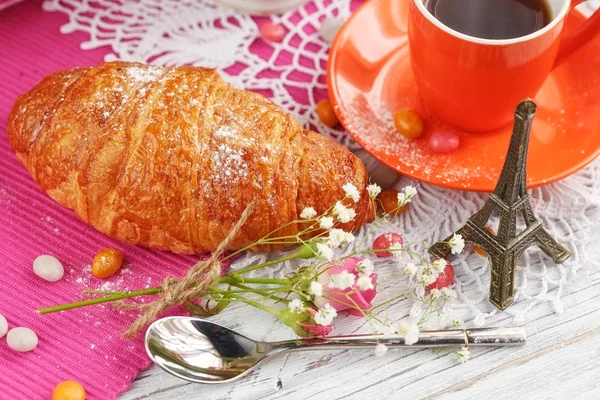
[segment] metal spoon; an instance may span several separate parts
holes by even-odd
[[[356,348],[373,348],[379,342],[391,347],[409,347],[414,348],[476,346],[516,346],[525,344],[526,334],[522,328],[493,328],[420,331],[418,343],[411,345],[406,345],[401,337],[385,337],[381,335],[358,335],[281,341],[277,342],[258,342],[217,324],[195,317],[168,317],[156,321],[147,330],[145,340],[146,350],[150,358],[164,370],[178,377],[189,381],[201,383],[223,383],[235,380],[250,372],[257,364],[270,357],[283,352],[305,350],[324,350]]]

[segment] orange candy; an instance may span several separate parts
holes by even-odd
[[[473,247],[476,253],[477,253],[482,256],[486,256],[486,252],[478,246],[476,245],[473,246]],[[496,235],[496,232],[491,228],[487,226],[484,228],[493,235]]]
[[[394,118],[394,123],[397,130],[404,136],[409,139],[415,139],[419,137],[423,134],[423,122],[420,116],[415,112],[409,109],[401,109],[395,113]]]
[[[115,249],[106,249],[99,252],[95,257],[92,264],[92,274],[99,278],[106,278],[111,276],[115,274],[120,268],[122,264],[123,259],[123,255],[119,250]]]
[[[406,205],[398,208],[398,197],[399,191],[392,189],[387,189],[382,192],[378,195],[378,199],[380,202],[382,209],[387,213],[395,216],[401,213],[406,209]]]
[[[327,126],[331,128],[335,127],[339,122],[332,105],[328,99],[323,99],[317,103],[316,107],[316,111],[318,115],[320,120]]]
[[[77,382],[73,381],[65,381],[58,384],[53,390],[51,400],[85,400],[86,396],[86,392],[82,385]]]

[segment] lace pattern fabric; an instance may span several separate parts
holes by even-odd
[[[209,0],[180,1],[46,0],[43,7],[48,11],[58,11],[68,15],[69,21],[60,30],[64,34],[82,30],[91,37],[80,45],[83,50],[109,45],[111,49],[105,60],[118,59],[164,65],[192,64],[215,68],[228,80],[236,86],[264,94],[293,114],[301,123],[334,139],[355,150],[360,149],[344,132],[326,127],[319,120],[315,112],[315,104],[327,94],[325,71],[329,45],[318,33],[322,21],[328,18],[345,18],[363,1],[357,0],[314,0],[299,9],[270,17],[250,17]],[[574,280],[585,280],[586,272],[600,269],[600,256],[587,246],[600,238],[600,161],[564,180],[531,191],[534,211],[543,221],[547,230],[574,254],[564,265],[558,265],[536,248],[526,251],[516,271],[516,303],[505,311],[515,323],[523,323],[530,309],[544,303],[550,303],[556,312],[564,310],[560,298]],[[413,201],[410,212],[402,214],[393,226],[379,226],[370,233],[365,243],[370,243],[378,234],[392,230],[401,232],[409,242],[425,240],[429,243],[442,239],[459,227],[484,204],[487,194],[455,191],[420,183],[419,196]],[[454,307],[454,312],[477,327],[498,312],[487,301],[490,271],[488,260],[473,253],[466,253],[453,261],[457,271],[457,289],[460,301]],[[270,43],[260,38],[258,26],[267,19],[284,26],[288,32],[282,43]],[[383,272],[380,276],[396,271],[397,264],[383,261],[378,266]],[[582,5],[584,12],[589,13],[600,4],[599,0]],[[391,278],[383,282],[387,294],[394,294],[394,283]],[[243,260],[245,264],[265,259],[265,255],[252,255]],[[378,162],[368,159],[366,163],[370,171],[382,169]],[[394,185],[401,187],[410,182],[401,177]],[[280,270],[295,268],[294,263],[286,263]],[[367,231],[363,229],[359,234],[363,238]],[[407,313],[409,305],[402,309]]]

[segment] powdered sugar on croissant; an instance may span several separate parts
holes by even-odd
[[[352,230],[371,219],[373,212],[366,192],[367,176],[363,163],[344,147],[302,127],[279,107],[261,95],[237,89],[224,82],[214,70],[196,67],[156,67],[133,63],[113,62],[94,67],[54,73],[18,99],[9,117],[8,137],[17,155],[34,179],[48,195],[100,231],[130,243],[187,254],[214,251],[251,201],[256,203],[255,210],[230,247],[235,250],[255,241],[274,229],[297,218],[305,207],[314,207],[320,214],[344,197],[343,185],[350,182],[360,190],[360,201],[354,205],[358,216],[344,227]],[[296,234],[299,228],[292,224],[281,233]]]

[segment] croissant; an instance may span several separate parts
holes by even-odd
[[[305,207],[314,207],[318,213],[324,212],[346,196],[341,186],[350,182],[359,189],[360,200],[352,205],[356,212],[356,219],[340,226],[350,231],[371,220],[374,210],[365,189],[369,180],[363,163],[344,147],[314,132],[304,129],[278,106],[259,94],[237,89],[224,82],[215,70],[196,67],[158,67],[134,63],[112,62],[89,68],[79,68],[52,74],[17,100],[8,120],[8,138],[17,156],[41,188],[52,198],[98,230],[122,241],[172,252],[190,254],[214,251],[252,201],[255,205],[252,215],[229,246],[232,251],[249,245],[273,230],[297,219]],[[279,235],[296,235],[302,228],[294,222],[283,228]],[[261,251],[272,250],[271,246],[260,246]]]

